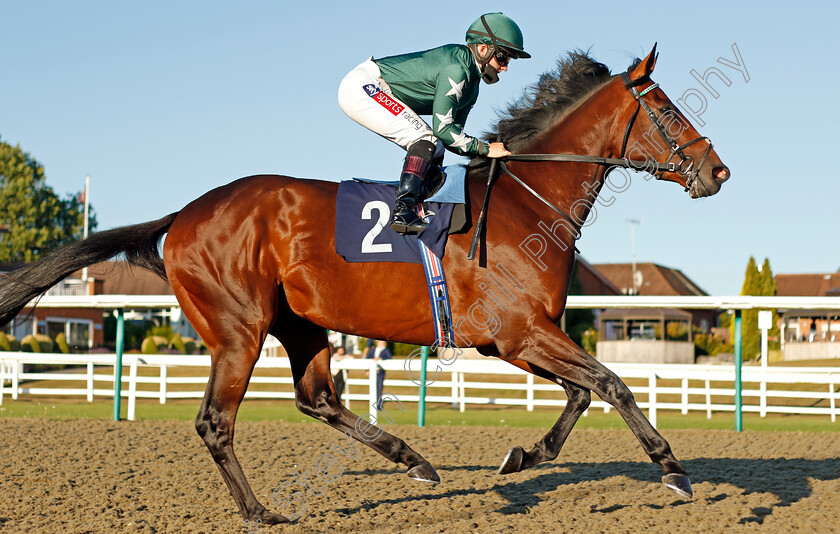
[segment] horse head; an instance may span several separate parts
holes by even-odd
[[[692,198],[715,195],[731,175],[727,166],[723,164],[707,137],[701,136],[660,87],[651,78],[658,56],[655,45],[644,60],[639,61],[619,77],[626,89],[627,111],[624,115],[630,117],[626,121],[620,156],[629,161],[644,161],[643,166],[631,165],[636,168],[656,175],[658,179],[675,182],[683,186]],[[645,115],[646,119],[637,122],[638,115]]]
[[[557,71],[545,73],[523,98],[508,108],[507,116],[499,120],[496,139],[505,143],[513,153],[501,166],[504,173],[520,184],[500,183],[500,195],[522,210],[534,197],[540,201],[528,208],[536,217],[544,217],[547,208],[560,216],[567,235],[566,240],[579,238],[607,175],[613,169],[633,169],[682,185],[692,198],[715,195],[730,176],[730,171],[717,154],[709,138],[701,136],[652,78],[657,56],[655,45],[649,54],[618,75],[612,75],[607,67],[579,50],[560,60]],[[480,168],[488,162],[476,157],[471,166]]]

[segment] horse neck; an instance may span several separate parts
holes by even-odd
[[[621,135],[619,123],[623,117],[626,106],[622,105],[614,83],[609,82],[564,115],[561,120],[542,134],[524,149],[521,153],[544,154],[573,154],[606,157],[616,157],[620,151]],[[549,162],[512,162],[508,165],[511,170],[550,202],[582,224],[587,218],[603,182],[607,166],[591,163]],[[548,208],[530,197],[527,203],[543,213]],[[507,183],[509,189],[519,188],[517,184]]]

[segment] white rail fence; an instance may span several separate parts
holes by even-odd
[[[463,413],[468,404],[479,405],[525,406],[530,412],[536,406],[565,406],[565,400],[558,398],[537,398],[535,392],[559,392],[561,387],[540,380],[500,360],[458,360],[445,366],[431,355],[427,367],[428,377],[426,402],[456,404]],[[658,410],[700,411],[711,417],[712,412],[734,412],[734,365],[607,364],[621,379],[647,379],[647,386],[631,387],[640,407],[649,411],[649,418],[655,427]],[[98,396],[114,397],[114,373],[102,367],[115,367],[115,354],[62,355],[3,352],[0,356],[0,406],[6,394],[16,400],[21,395],[82,396],[90,403]],[[743,410],[764,416],[768,413],[827,415],[836,422],[840,400],[840,368],[748,367],[743,368],[744,389],[743,397],[759,398],[757,403],[744,405]],[[208,376],[169,376],[170,367],[183,366],[209,368],[210,356],[151,355],[127,354],[122,358],[130,371],[122,377],[122,397],[128,399],[127,414],[129,420],[135,420],[137,398],[157,398],[162,405],[169,399],[202,398]],[[369,378],[349,378],[342,399],[347,406],[356,401],[364,403],[366,411],[375,414],[376,394],[376,363],[372,360],[349,359],[332,363],[333,369],[370,371]],[[290,369],[288,358],[262,357],[250,384],[270,384],[278,387],[269,391],[248,390],[246,398],[294,399],[292,377],[260,376],[259,369]],[[416,388],[420,380],[411,381],[405,370],[405,359],[380,362],[387,371],[385,394],[394,388]],[[79,366],[78,371],[22,373],[23,364],[61,364]],[[34,387],[33,381],[84,381],[85,388]],[[477,374],[522,378],[520,382],[470,381],[469,376]],[[419,401],[418,394],[400,394],[398,398],[402,403]],[[785,399],[811,399],[809,407],[779,401]],[[197,389],[170,391],[169,385],[195,384]],[[611,406],[595,398],[590,407],[609,411]],[[138,374],[139,367],[157,369],[156,377]],[[808,384],[811,388],[779,389],[779,385]],[[419,362],[415,359],[411,371],[413,377],[419,377]],[[483,390],[485,396],[470,395],[471,390]],[[138,384],[151,384],[154,389],[138,389]],[[498,391],[498,396],[486,396],[487,390]],[[669,403],[659,399],[665,395],[672,397]]]

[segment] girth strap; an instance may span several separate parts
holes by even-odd
[[[430,297],[433,321],[435,330],[435,347],[455,347],[452,326],[452,316],[449,295],[441,260],[418,238],[418,243],[420,250]]]

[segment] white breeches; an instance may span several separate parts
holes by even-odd
[[[348,73],[342,81],[338,93],[338,102],[343,111],[354,121],[405,149],[419,140],[426,140],[436,145],[435,157],[443,155],[444,149],[443,144],[433,133],[433,129],[410,108],[394,96],[386,82],[382,78],[379,68],[370,57]]]

